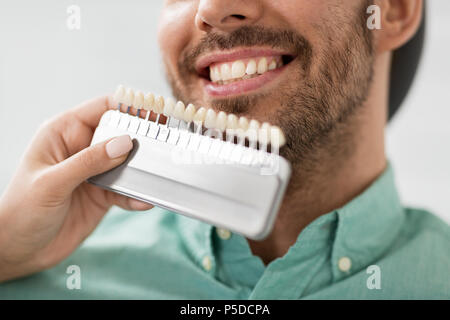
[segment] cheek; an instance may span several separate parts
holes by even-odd
[[[176,70],[176,64],[183,50],[184,50],[191,40],[194,26],[195,9],[192,2],[181,2],[166,6],[161,15],[158,28],[158,40],[164,62],[171,72]]]

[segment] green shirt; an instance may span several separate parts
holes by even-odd
[[[401,207],[395,186],[392,169],[388,168],[367,190],[343,207],[318,218],[305,228],[285,255],[265,266],[260,258],[252,254],[245,238],[201,222],[157,208],[145,213],[131,213],[116,208],[109,212],[96,230],[70,257],[51,269],[20,279],[0,284],[0,299],[22,298],[61,299],[248,299],[444,299],[450,298],[450,229],[448,225],[426,211]],[[74,273],[72,265],[79,266],[78,272]],[[73,283],[80,283],[80,289],[73,288]],[[79,282],[73,282],[76,275]]]

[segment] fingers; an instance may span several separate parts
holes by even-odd
[[[153,205],[122,195],[116,193],[110,192],[111,199],[111,203],[120,207],[126,210],[135,211],[144,211],[149,210],[154,207],[153,206]]]
[[[124,135],[90,146],[73,155],[65,160],[59,163],[52,168],[52,175],[53,183],[57,188],[61,188],[65,191],[70,193],[79,185],[87,179],[91,177],[107,171],[119,165],[124,162],[129,152],[134,147],[130,136]]]

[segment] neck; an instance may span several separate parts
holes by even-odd
[[[388,55],[379,57],[374,69],[387,71],[375,73],[371,91],[365,105],[360,108],[347,122],[339,127],[330,135],[328,144],[316,152],[312,158],[317,159],[306,170],[299,166],[294,166],[289,188],[281,206],[278,216],[271,234],[265,239],[261,241],[248,240],[252,252],[261,258],[266,265],[273,260],[284,255],[295,242],[303,229],[314,220],[320,216],[343,206],[367,188],[386,168],[386,160],[384,148],[384,128],[386,121],[387,102],[389,77],[387,70],[390,59]]]

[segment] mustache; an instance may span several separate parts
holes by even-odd
[[[280,49],[289,52],[297,57],[301,58],[304,71],[308,70],[313,53],[313,49],[311,43],[303,36],[291,30],[281,30],[258,26],[243,26],[227,34],[219,33],[215,32],[206,34],[200,41],[198,45],[184,53],[178,64],[180,72],[195,72],[195,62],[203,53],[215,50],[227,50],[244,46],[268,46],[274,49]]]

